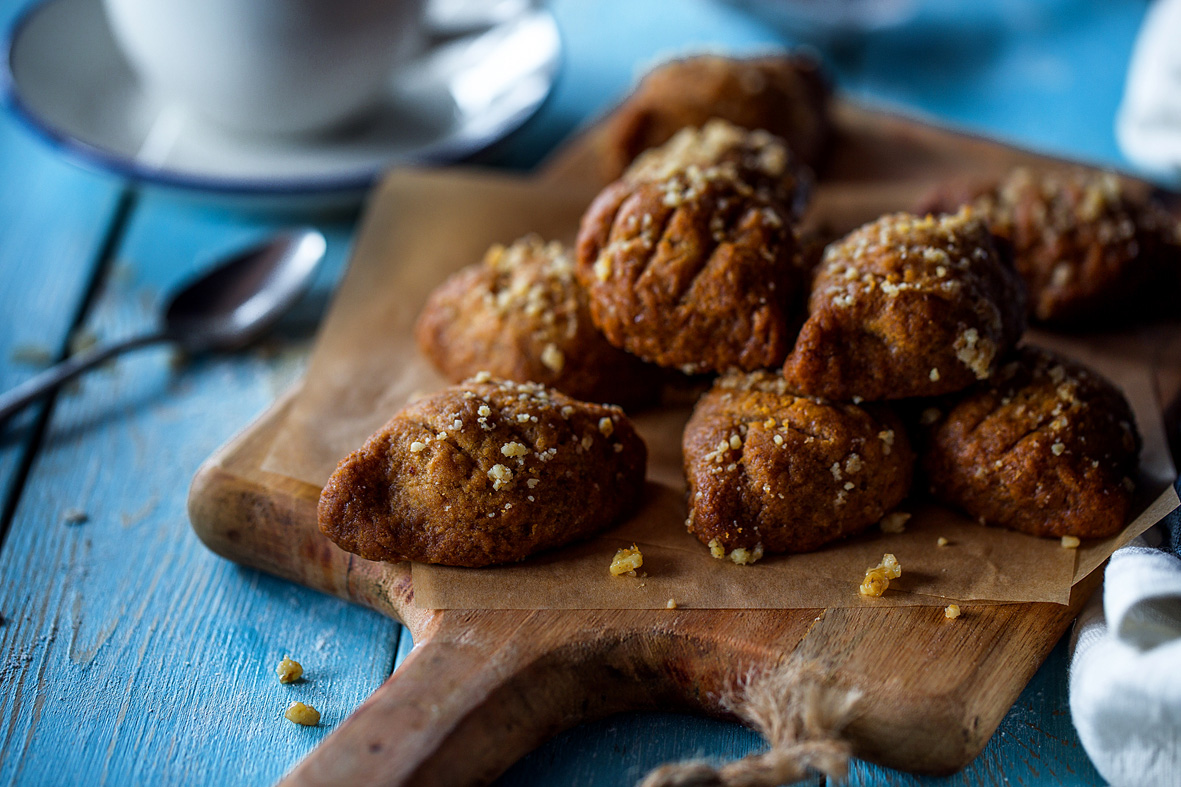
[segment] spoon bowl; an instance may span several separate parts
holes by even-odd
[[[317,230],[304,228],[285,232],[255,246],[245,249],[184,285],[168,300],[164,313],[164,330],[170,339],[191,352],[234,350],[249,344],[267,332],[304,292],[326,251],[325,237]]]

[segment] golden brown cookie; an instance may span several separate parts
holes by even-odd
[[[781,363],[791,344],[805,280],[794,223],[805,189],[783,142],[763,132],[749,132],[718,120],[701,129],[685,129],[664,146],[642,155],[623,178],[604,189],[583,217],[577,248],[578,276],[588,293],[593,321],[611,343],[653,363],[691,373],[739,368],[748,370]]]
[[[998,358],[1016,343],[1024,328],[1024,294],[1012,265],[999,254],[984,224],[967,208],[954,215],[920,217],[902,213],[884,216],[829,246],[813,281],[808,318],[783,369],[792,389],[835,400],[883,400],[935,395],[960,390],[992,374]]]
[[[730,556],[736,562],[749,562],[765,552],[805,552],[873,525],[908,494],[915,459],[900,420],[884,406],[843,404],[793,394],[782,376],[762,370],[749,374],[732,373],[721,378],[699,402],[684,432],[683,447],[690,508],[688,527],[718,557]]]
[[[646,447],[620,408],[581,402],[538,384],[497,380],[485,374],[410,404],[339,465],[321,494],[318,512],[320,530],[344,549],[371,560],[420,562],[473,567],[518,561],[538,551],[562,545],[612,525],[636,506],[642,494],[646,463]]]
[[[524,237],[508,247],[492,246],[481,263],[457,272],[432,293],[419,317],[415,334],[421,350],[444,375],[456,383],[485,370],[498,377],[519,381],[533,381],[548,385],[578,399],[632,406],[648,404],[659,398],[661,370],[609,344],[593,325],[583,289],[575,277],[573,255],[558,242],[545,243],[535,236]]]
[[[1149,199],[1145,191],[1131,188],[1113,173],[1082,170],[1037,172],[1019,167],[994,186],[950,185],[928,200],[933,208],[970,201],[992,232],[1012,245],[1016,267],[1028,287],[1030,317],[1038,321],[1078,327],[1097,327],[1128,316],[1131,309],[1143,313],[1143,302],[1154,298],[1154,285],[1173,276],[1181,265],[1181,242],[1176,221]]]
[[[1045,350],[1026,346],[1002,366],[995,378],[925,413],[926,444],[921,459],[934,495],[981,521],[1039,536],[1106,537],[1119,531],[1126,522],[1140,445],[1131,408],[1119,390],[1095,371]]]
[[[745,128],[765,130],[784,139],[796,156],[814,169],[819,168],[830,145],[831,123],[827,109],[831,90],[816,61],[804,55],[784,55],[743,59],[706,55],[671,61],[652,70],[607,122],[607,157],[610,178],[618,177],[641,152],[663,144],[682,128],[701,126],[716,117]]]

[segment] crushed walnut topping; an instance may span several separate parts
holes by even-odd
[[[511,469],[501,464],[497,464],[487,471],[488,476],[493,482],[493,490],[497,491],[508,484],[513,479],[513,473]]]
[[[740,548],[736,548],[729,553],[729,557],[731,561],[738,565],[748,565],[757,562],[764,554],[764,546],[760,543],[755,545],[752,549]]]
[[[504,444],[501,448],[501,453],[507,457],[518,457],[526,455],[529,451],[527,447],[519,442],[512,441]]]

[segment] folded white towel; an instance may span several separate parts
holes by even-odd
[[[1123,100],[1117,116],[1116,133],[1118,143],[1125,156],[1137,166],[1158,179],[1181,185],[1181,0],[1158,0],[1148,10],[1136,42],[1129,68]]]
[[[1153,538],[1159,540],[1159,534],[1149,530],[1148,541],[1141,538],[1114,553],[1106,570],[1103,592],[1092,599],[1077,622],[1069,688],[1072,717],[1082,743],[1100,774],[1114,785],[1181,785],[1181,564],[1175,555],[1148,546]]]

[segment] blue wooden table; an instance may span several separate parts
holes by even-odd
[[[189,529],[184,506],[188,484],[200,462],[298,379],[319,318],[348,256],[356,216],[317,221],[330,239],[330,261],[312,293],[271,339],[238,355],[185,360],[164,349],[143,351],[96,372],[0,431],[0,782],[27,784],[269,784],[277,779],[342,721],[397,665],[412,645],[399,624],[325,596],[225,562],[205,550]],[[165,288],[229,248],[264,235],[285,219],[201,206],[74,166],[3,113],[0,117],[0,387],[8,388],[83,341],[118,337],[149,325]],[[1052,0],[985,3],[930,0],[911,23],[873,36],[816,41],[845,92],[1057,154],[1119,166],[1112,128],[1128,56],[1146,4],[1124,0]],[[745,52],[786,40],[757,21],[706,0],[556,0],[553,5],[566,45],[563,69],[550,99],[524,128],[480,157],[488,165],[527,167],[625,90],[636,74],[659,57],[702,47]],[[579,727],[554,740],[510,769],[502,784],[628,785],[661,761],[697,755],[730,759],[760,747],[758,737],[736,725],[669,714],[633,714]],[[985,751],[966,771],[945,780],[920,779],[857,762],[850,780],[857,784],[1100,784],[1071,726],[1066,699],[1066,651],[1061,643],[1012,709]],[[281,717],[293,698],[312,704],[324,713],[318,728],[297,727]],[[304,664],[307,680],[288,687],[276,682],[273,666],[288,653]],[[6,25],[25,3],[1,0],[0,21]]]

